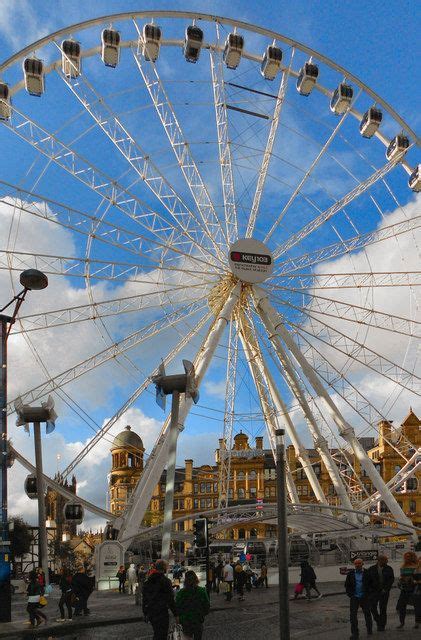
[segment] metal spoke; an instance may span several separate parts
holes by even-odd
[[[292,289],[295,291],[311,291],[331,289],[354,289],[388,287],[406,287],[421,286],[421,271],[397,271],[395,272],[361,272],[339,273],[323,273],[317,272],[313,273],[284,274],[276,278],[276,284],[269,285],[270,289],[277,290]]]

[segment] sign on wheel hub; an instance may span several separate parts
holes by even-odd
[[[262,242],[251,238],[237,240],[230,248],[229,255],[229,262],[232,273],[241,280],[248,283],[260,283],[267,279],[272,273],[273,267],[273,261],[272,254]]]

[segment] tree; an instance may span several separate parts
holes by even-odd
[[[31,531],[28,524],[21,518],[16,517],[9,520],[10,542],[10,548],[13,567],[13,573],[15,573],[16,564],[15,559],[29,553],[33,539]]]

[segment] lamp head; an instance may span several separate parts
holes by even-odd
[[[26,289],[31,290],[40,290],[45,289],[48,285],[48,279],[46,275],[42,272],[38,270],[34,269],[30,269],[23,271],[20,275],[20,282],[22,286]]]

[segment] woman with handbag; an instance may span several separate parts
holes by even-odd
[[[27,594],[28,598],[27,603],[27,610],[30,619],[30,623],[32,627],[41,625],[42,620],[47,623],[47,617],[41,612],[40,607],[43,606],[40,601],[43,596],[43,589],[39,583],[38,579],[37,572],[31,571],[29,575],[29,582],[27,590]]]
[[[181,624],[185,640],[202,640],[203,629],[203,625],[205,617],[209,612],[210,606],[209,598],[206,589],[199,586],[199,581],[195,572],[190,570],[185,573],[184,586],[177,594],[176,599],[177,619]]]
[[[400,577],[398,582],[398,586],[400,590],[400,595],[396,607],[399,614],[400,625],[396,628],[400,629],[405,626],[406,610],[408,604],[415,604],[415,589],[416,585],[415,576],[418,575],[419,565],[417,556],[413,551],[409,551],[404,554],[404,561],[400,570]],[[420,624],[416,622],[416,628],[418,628],[417,624]]]

